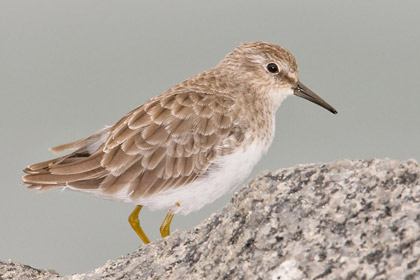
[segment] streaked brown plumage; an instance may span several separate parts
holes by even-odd
[[[297,64],[294,58],[289,52],[278,46],[262,42],[242,44],[230,53],[215,68],[197,75],[175,86],[133,110],[111,127],[103,129],[84,139],[53,148],[55,152],[70,150],[74,151],[62,157],[28,166],[25,170],[24,182],[30,187],[43,190],[60,187],[68,187],[72,189],[91,193],[104,198],[141,203],[150,197],[175,191],[192,185],[193,181],[206,183],[206,178],[215,170],[221,168],[219,160],[244,150],[253,143],[261,143],[261,153],[266,152],[274,137],[274,114],[283,99],[293,93],[300,96],[308,93],[303,91],[298,82]],[[335,113],[333,108],[315,94],[315,102]],[[278,73],[270,73],[267,69],[269,63],[274,63],[279,69]],[[203,206],[196,205],[183,212],[187,213]],[[189,202],[180,202],[180,209]],[[218,188],[209,184],[208,188]],[[173,206],[180,201],[172,201]]]
[[[194,180],[207,169],[214,157],[228,152],[240,144],[242,139],[233,133],[228,135],[233,129],[234,112],[230,109],[234,103],[232,99],[214,94],[183,92],[175,92],[171,94],[165,93],[141,106],[128,114],[111,128],[102,130],[97,134],[105,134],[109,131],[110,136],[94,153],[90,154],[86,152],[91,141],[90,137],[53,149],[59,151],[76,148],[76,151],[66,156],[39,164],[32,165],[24,170],[28,174],[24,178],[25,183],[32,183],[34,187],[49,188],[55,186],[60,186],[64,183],[74,188],[91,189],[97,188],[106,193],[112,194],[117,189],[129,183],[135,182],[130,193],[133,198],[151,195],[170,187],[177,187],[189,181]],[[231,148],[219,148],[229,141]]]

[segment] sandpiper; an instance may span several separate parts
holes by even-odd
[[[136,207],[129,217],[129,222],[144,243],[150,242],[140,226],[138,215],[143,205],[153,209],[167,209],[168,213],[160,229],[162,237],[169,235],[171,222],[174,214],[188,214],[215,200],[238,185],[247,177],[262,155],[266,153],[273,140],[275,128],[275,112],[285,98],[291,95],[302,97],[321,106],[335,114],[336,110],[299,81],[296,61],[292,54],[280,46],[264,42],[248,42],[240,45],[231,52],[214,68],[194,76],[151,99],[129,113],[111,127],[107,127],[83,139],[50,149],[55,152],[71,150],[69,154],[47,161],[27,166],[23,180],[32,189],[46,190],[57,188],[65,188],[88,193],[111,200],[135,203]]]

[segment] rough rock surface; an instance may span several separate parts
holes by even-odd
[[[7,279],[17,279],[21,280],[38,279],[44,278],[45,279],[50,279],[54,278],[56,279],[60,276],[57,272],[50,270],[44,270],[38,269],[9,260],[5,262],[0,261],[0,280]]]
[[[219,213],[214,214],[194,229],[186,232],[175,231],[170,237],[142,246],[135,252],[112,261],[108,261],[104,266],[88,273],[63,276],[67,279],[121,279],[126,278],[149,279],[407,279],[420,279],[420,165],[413,161],[376,160],[359,161],[341,160],[326,164],[308,164],[261,174],[248,185],[234,195],[231,202]],[[0,263],[0,278],[7,278],[10,273],[6,263]],[[54,273],[26,268],[46,278],[56,278]]]

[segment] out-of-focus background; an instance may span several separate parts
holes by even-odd
[[[126,221],[134,206],[102,200],[89,195],[68,191],[51,191],[41,194],[25,189],[21,182],[22,170],[26,165],[51,158],[48,148],[84,137],[106,125],[111,125],[128,112],[164,90],[195,74],[215,66],[224,56],[241,42],[262,40],[281,45],[294,53],[299,65],[301,81],[337,108],[339,114],[335,115],[300,98],[291,97],[283,103],[277,114],[277,133],[272,147],[250,176],[266,169],[274,170],[301,163],[326,162],[344,158],[356,159],[377,157],[399,159],[420,158],[420,22],[418,1],[309,1],[150,1],[57,1],[47,0],[13,1],[0,2],[0,96],[1,155],[0,220],[0,260],[10,259],[41,268],[52,268],[63,274],[85,272],[103,264],[107,260],[134,251],[141,243]],[[176,216],[172,224],[172,230],[184,230],[192,228],[229,201],[231,193],[199,211],[186,216]],[[152,212],[145,209],[140,213],[141,224],[151,239],[160,238],[159,227],[166,213],[162,211]]]

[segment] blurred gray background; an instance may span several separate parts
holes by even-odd
[[[84,137],[106,125],[111,125],[128,112],[164,90],[195,74],[215,66],[224,56],[241,42],[262,40],[281,45],[291,51],[298,60],[301,81],[337,108],[339,114],[335,115],[300,98],[291,97],[283,103],[277,114],[277,134],[271,149],[254,170],[252,176],[265,169],[275,170],[301,163],[326,162],[344,158],[358,159],[375,157],[399,159],[420,158],[420,74],[420,1],[240,1],[81,1],[14,1],[0,1],[0,123],[1,127],[0,260],[11,259],[41,268],[52,268],[63,274],[85,272],[121,255],[134,251],[141,243],[126,221],[134,205],[106,201],[83,193],[52,191],[41,194],[25,189],[21,182],[22,169],[28,164],[52,158],[48,148]],[[231,193],[197,212],[174,218],[172,229],[183,230],[192,228],[229,201]],[[159,227],[166,213],[162,211],[151,212],[144,208],[140,216],[142,226],[151,239],[159,238]]]

